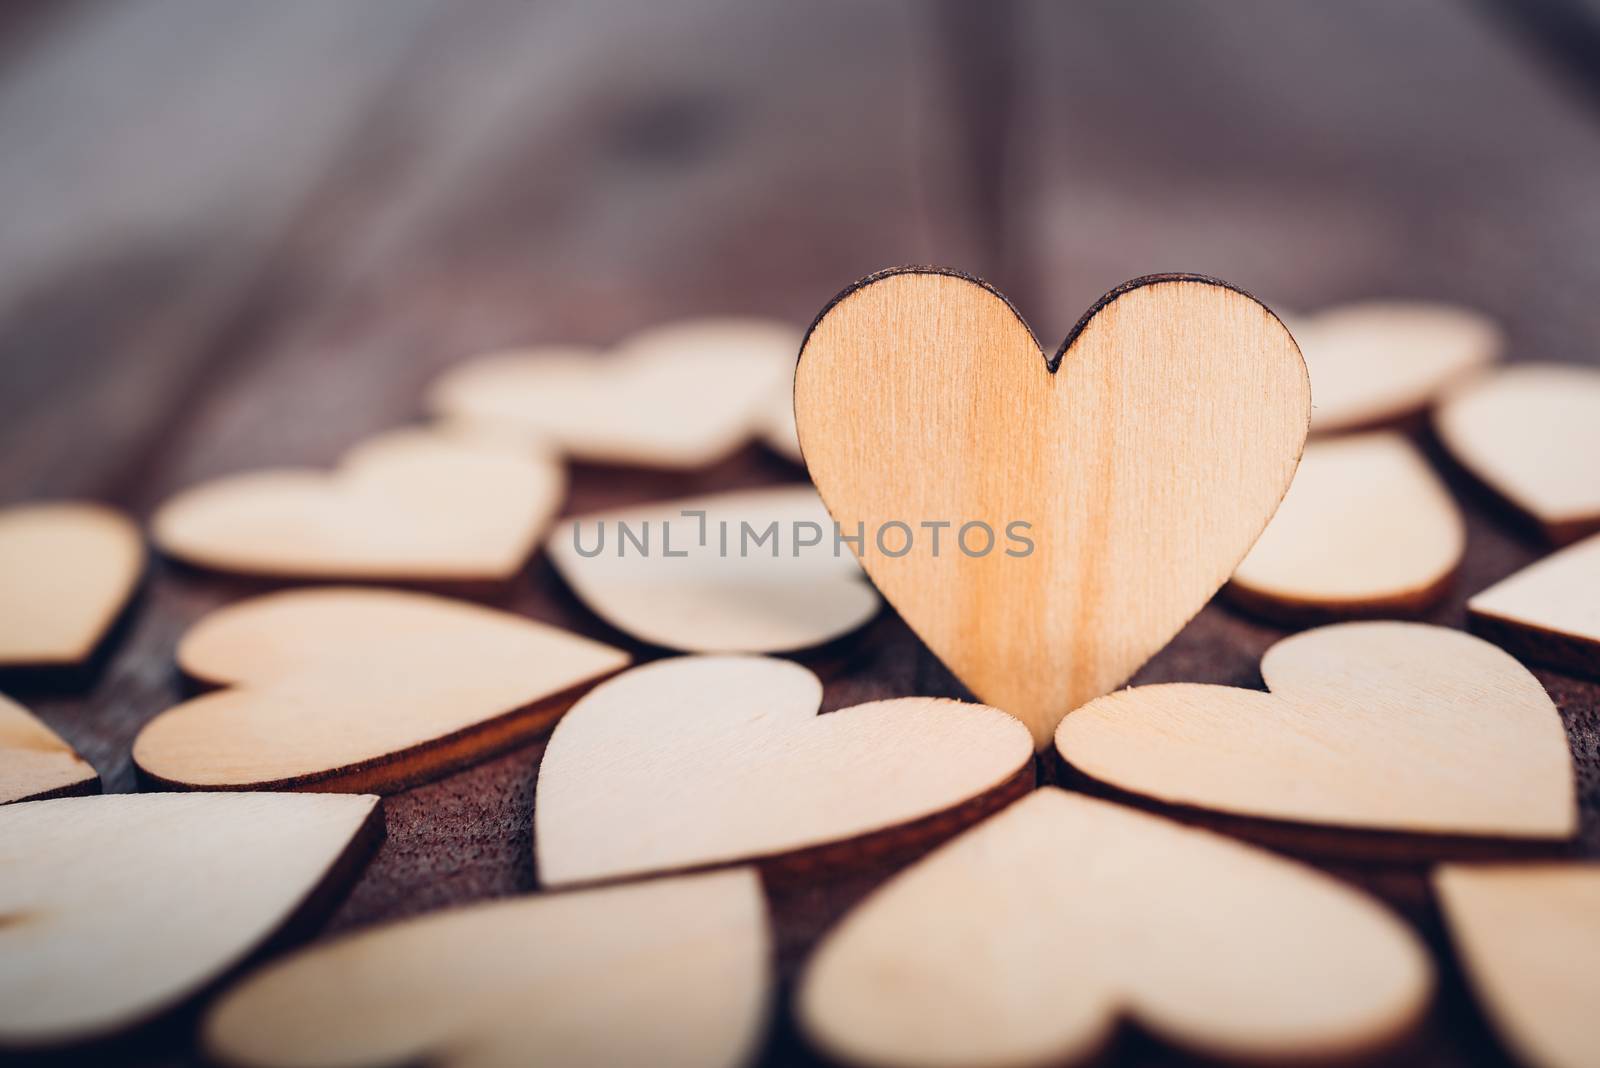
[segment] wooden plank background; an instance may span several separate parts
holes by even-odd
[[[982,275],[1010,294],[1044,340],[1060,337],[1097,295],[1126,278],[1155,271],[1196,270],[1238,282],[1275,306],[1297,310],[1362,296],[1426,296],[1481,306],[1507,324],[1513,359],[1600,361],[1600,117],[1573,70],[1488,8],[1437,1],[924,4],[909,0],[801,4],[379,0],[36,2],[5,5],[0,47],[0,501],[87,495],[147,514],[169,493],[200,478],[265,464],[328,463],[359,437],[419,417],[419,390],[444,366],[495,345],[545,341],[609,342],[659,320],[709,313],[759,313],[805,323],[842,285],[885,265],[934,261]],[[388,800],[389,839],[326,931],[535,888],[530,829],[538,743]],[[111,791],[135,788],[128,748],[139,726],[179,698],[172,648],[186,626],[242,589],[156,562],[128,629],[89,688],[6,684],[95,763]],[[1460,983],[1421,881],[1434,847],[1397,842],[1387,859],[1352,859],[1337,839],[1235,821],[1228,828],[1321,863],[1392,901],[1441,952],[1444,985],[1424,1029],[1396,1060],[1440,1066],[1503,1061]],[[889,612],[858,638],[805,659],[827,678],[827,709],[881,696],[963,691]],[[1258,685],[1258,655],[1283,633],[1212,605],[1138,677]],[[712,470],[678,475],[580,467],[567,511],[804,477],[799,469],[754,446]],[[768,879],[786,982],[819,932],[905,858],[814,879]],[[1541,553],[1420,436],[1469,512],[1469,554],[1455,593],[1429,619],[1461,626],[1465,597]],[[1572,852],[1600,857],[1600,684],[1538,671],[1563,711],[1579,768],[1584,831]],[[508,605],[655,656],[594,621],[537,559]],[[193,1064],[187,1019],[115,1051],[126,1064]],[[1185,1063],[1158,1041],[1128,1033],[1111,1054],[1117,1064]],[[781,1012],[763,1063],[811,1063]],[[1497,846],[1470,842],[1454,853],[1497,856]]]

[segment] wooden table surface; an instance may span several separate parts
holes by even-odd
[[[209,0],[6,4],[0,35],[0,501],[86,495],[147,515],[166,495],[201,478],[266,464],[328,463],[361,436],[420,417],[419,392],[442,367],[496,345],[548,341],[607,343],[660,320],[710,313],[758,313],[804,323],[844,284],[885,265],[930,261],[981,274],[1010,295],[1044,339],[1059,337],[1098,294],[1132,275],[1185,269],[1227,278],[1286,310],[1369,296],[1437,297],[1485,309],[1507,325],[1513,359],[1600,361],[1600,114],[1583,78],[1498,9],[1432,0],[1317,3],[818,3],[351,0],[258,4]],[[530,829],[539,743],[388,800],[388,840],[325,932],[535,888]],[[83,752],[114,792],[135,788],[128,747],[139,726],[180,697],[172,650],[182,630],[242,587],[155,562],[135,613],[98,678],[75,693],[10,679],[5,684]],[[1432,1015],[1398,1061],[1441,1065],[1500,1063],[1502,1056],[1462,987],[1421,882],[1428,856],[1504,854],[1493,844],[1397,848],[1365,859],[1322,837],[1236,821],[1232,829],[1318,861],[1392,901],[1440,951],[1444,980]],[[828,678],[827,709],[879,696],[963,691],[888,611],[860,637],[806,659]],[[1257,658],[1283,632],[1211,605],[1138,678],[1258,685]],[[567,511],[804,477],[801,470],[754,446],[711,470],[681,474],[578,468]],[[1448,468],[1469,520],[1468,558],[1454,592],[1429,620],[1462,626],[1464,598],[1545,551]],[[821,930],[896,866],[770,884],[786,980]],[[1572,852],[1600,856],[1600,684],[1539,670],[1564,715],[1579,771],[1584,830]],[[657,656],[598,624],[537,558],[506,602],[523,612]],[[109,1058],[128,1064],[191,1064],[190,1027],[181,1018]],[[1157,1040],[1127,1033],[1111,1053],[1117,1064],[1183,1063]],[[810,1063],[782,1012],[763,1063]]]

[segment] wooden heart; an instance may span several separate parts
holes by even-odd
[[[1600,1049],[1600,1019],[1595,1010],[1600,1001],[1600,863],[1443,866],[1434,872],[1433,883],[1454,945],[1478,999],[1504,1043],[1522,1063],[1539,1068],[1589,1068]]]
[[[27,710],[4,695],[0,695],[0,805],[23,801],[98,792],[100,781],[95,769],[78,755],[71,746]]]
[[[797,370],[795,407],[804,457],[822,497],[845,532],[865,535],[858,554],[877,587],[924,641],[980,699],[1023,718],[1041,748],[1064,713],[1119,684],[1169,640],[1226,580],[1262,531],[1289,485],[1307,432],[1309,394],[1304,366],[1288,332],[1268,310],[1238,290],[1189,275],[1131,281],[1100,300],[1052,359],[1045,359],[1028,327],[998,294],[974,280],[920,268],[877,275],[842,293],[821,315],[806,340]],[[944,523],[942,552],[934,554],[935,523]]]
[[[1600,535],[1595,535],[1542,559],[1470,598],[1467,605],[1473,628],[1519,656],[1586,674],[1600,674]]]
[[[822,685],[811,672],[793,662],[753,657],[682,657],[638,667],[598,686],[571,709],[550,738],[539,774],[534,820],[538,870],[543,885],[556,886],[773,856],[885,830],[953,808],[1031,772],[1031,746],[1023,725],[998,710],[949,700],[913,698],[873,702],[818,716]]]
[[[55,502],[8,507],[0,511],[0,667],[41,667],[74,665],[89,659],[125,605],[144,569],[143,541],[137,527],[121,513],[100,505],[80,502]]]
[[[199,793],[115,795],[35,801],[0,809],[0,1049],[37,1049],[103,1037],[142,1023],[179,1004],[237,964],[296,918],[343,889],[382,835],[382,819],[376,796]]]
[[[855,630],[876,615],[881,604],[850,552],[835,545],[832,519],[811,487],[791,486],[656,503],[578,517],[557,527],[547,544],[551,562],[589,608],[612,625],[645,642],[691,652],[784,652],[817,646]]]
[[[784,324],[752,319],[706,319],[676,323],[635,334],[610,354],[568,347],[495,353],[467,362],[443,375],[431,388],[429,408],[446,419],[495,430],[518,433],[584,461],[666,468],[699,468],[726,457],[766,428],[771,397],[790,376],[799,343],[798,332]]]
[[[196,697],[163,712],[140,730],[132,756],[144,776],[163,785],[217,789],[286,788],[394,791],[517,744],[548,728],[584,686],[625,666],[630,657],[619,650],[519,616],[425,594],[334,587],[280,592],[241,601],[210,614],[188,632],[178,647],[178,665],[191,677],[226,689]]]
[[[565,1066],[661,1065],[734,1068],[752,1057],[763,1031],[772,989],[771,951],[762,890],[754,871],[741,869],[578,892],[517,898],[432,913],[315,946],[261,969],[221,999],[204,1022],[202,1042],[214,1061],[253,1068],[298,1068],[425,1063],[440,1068],[541,1064]]]
[[[1416,1022],[1430,995],[1433,969],[1418,939],[1378,903],[1315,870],[1223,837],[1055,788],[1044,788],[952,840],[880,887],[828,934],[805,968],[798,991],[797,1016],[809,1038],[838,1060],[863,1065],[1020,1068],[1083,1060],[1102,1047],[1124,1017],[1181,1046],[1212,1055],[1271,1063],[1360,1052],[1393,1040]]]
[[[153,537],[165,552],[189,563],[222,571],[288,578],[326,578],[426,582],[506,582],[522,568],[559,506],[566,486],[561,466],[550,457],[461,435],[407,429],[372,438],[347,454],[334,474],[304,469],[276,469],[231,476],[190,488],[162,504],[152,522]]]
[[[1329,308],[1317,314],[1292,318],[1288,323],[1304,355],[1312,387],[1312,431],[1318,433],[1340,431],[1392,422],[1425,410],[1441,392],[1500,358],[1505,348],[1504,333],[1492,319],[1472,309],[1444,304],[1407,301],[1371,301]]]
[[[1421,612],[1448,591],[1465,548],[1465,525],[1452,497],[1416,449],[1396,433],[1375,433],[1314,442],[1308,445],[1288,494],[1260,538],[1235,573],[1227,591],[1232,601],[1269,618],[1299,622],[1335,617]]]
[[[1167,802],[1250,816],[1342,826],[1420,832],[1539,838],[1566,838],[1577,830],[1574,772],[1560,715],[1538,681],[1514,659],[1487,642],[1451,629],[1407,622],[1340,623],[1278,641],[1262,658],[1261,673],[1272,693],[1210,685],[1176,684],[1131,688],[1092,702],[1064,719],[1055,737],[1060,755],[1078,770],[1105,783]]]
[[[1452,393],[1435,412],[1435,429],[1456,460],[1508,503],[1540,526],[1551,541],[1561,545],[1600,529],[1600,485],[1595,458],[1600,455],[1600,370],[1568,365],[1526,364],[1513,366],[1469,384]]]

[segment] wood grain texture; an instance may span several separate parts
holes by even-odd
[[[80,664],[90,658],[133,593],[145,566],[144,539],[130,518],[116,510],[88,502],[59,502],[16,506],[0,510],[0,668],[57,667]]]
[[[540,769],[534,830],[541,883],[558,886],[782,855],[895,828],[957,807],[1004,786],[1032,763],[1028,736],[1019,721],[992,708],[938,699],[912,698],[864,704],[819,717],[822,683],[811,671],[790,662],[756,657],[691,657],[666,660],[623,673],[580,699],[556,727]]]
[[[1455,459],[1500,497],[1535,522],[1553,543],[1563,544],[1600,529],[1600,477],[1595,458],[1600,455],[1600,373],[1591,368],[1559,365],[1514,366],[1459,388],[1441,404],[1434,416],[1434,428]]]
[[[1600,1041],[1600,1026],[1593,1009],[1600,996],[1600,864],[1497,865],[1493,866],[1447,865],[1437,870],[1432,879],[1455,946],[1475,991],[1502,1039],[1522,1063],[1537,1068],[1576,1068],[1593,1063]]]
[[[1045,787],[943,846],[882,886],[826,937],[801,978],[797,1012],[806,1032],[825,1049],[849,1063],[876,1065],[1015,1066],[1079,1063],[1104,1048],[1121,1017],[1133,1018],[1183,1045],[1220,1056],[1276,1062],[1365,1051],[1392,1043],[1418,1020],[1432,991],[1432,967],[1414,935],[1376,902],[1316,872],[1233,841],[1080,795]]]
[[[1550,555],[1471,596],[1466,604],[1472,627],[1518,656],[1593,677],[1600,676],[1600,535],[1593,536]]]
[[[583,688],[627,664],[627,653],[544,624],[465,602],[393,591],[326,587],[272,594],[236,603],[205,618],[185,635],[177,652],[179,667],[192,679],[222,688],[172,707],[147,724],[134,742],[133,756],[145,778],[169,788],[366,790],[393,791],[506,748],[545,730]]]
[[[1235,603],[1269,618],[1289,622],[1323,622],[1342,617],[1417,615],[1444,595],[1458,568],[1465,546],[1465,525],[1451,495],[1418,451],[1398,434],[1380,433],[1309,443],[1289,491],[1264,532],[1237,569],[1225,591]]]
[[[239,963],[309,904],[327,879],[347,882],[355,873],[343,860],[370,851],[383,826],[378,797],[351,795],[194,794],[108,795],[39,801],[0,807],[0,836],[6,843],[0,901],[0,1049],[44,1049],[117,1033],[169,1010]]]
[[[854,632],[877,614],[882,602],[847,549],[836,545],[831,517],[812,488],[796,486],[745,491],[650,504],[578,516],[556,527],[546,546],[551,563],[589,610],[634,638],[656,646],[690,652],[788,652],[816,647]]]
[[[222,571],[294,579],[350,579],[427,583],[504,583],[521,570],[565,496],[565,471],[552,456],[468,436],[416,429],[395,431],[367,440],[345,455],[335,473],[296,469],[270,469],[234,475],[192,487],[163,503],[152,519],[152,536],[163,551],[185,562]]]
[[[78,755],[72,747],[21,705],[0,694],[0,804],[99,792],[100,781],[95,769]]]
[[[1063,714],[1121,683],[1173,636],[1233,572],[1286,492],[1306,435],[1310,397],[1303,362],[1283,324],[1252,298],[1211,280],[1183,277],[1139,279],[1104,296],[1048,360],[1012,306],[981,283],[946,273],[913,269],[872,277],[836,297],[808,333],[796,374],[795,411],[806,465],[837,524],[866,538],[854,550],[879,589],[924,640],[979,697],[1024,719],[1043,748]],[[942,554],[935,554],[929,522],[948,524]]]
[[[526,897],[446,911],[368,930],[283,958],[247,978],[212,1007],[203,1026],[204,1046],[219,1063],[257,1068],[310,1068],[332,1064],[376,1066],[417,1061],[453,1068],[534,1063],[600,1067],[646,1063],[691,1068],[739,1068],[756,1052],[769,1014],[772,991],[771,939],[760,881],[749,868],[588,891]]]
[[[894,262],[957,263],[997,282],[1050,338],[1117,282],[1167,264],[1219,274],[1290,310],[1393,295],[1481,308],[1506,327],[1509,359],[1597,359],[1600,220],[1591,207],[1600,125],[1561,79],[1472,5],[1355,0],[1339,5],[1196,3],[815,4],[475,2],[469,15],[441,0],[344,0],[336,5],[226,5],[207,0],[49,5],[22,41],[0,40],[0,189],[0,417],[0,497],[103,497],[140,515],[188,484],[269,464],[331,467],[353,442],[420,417],[426,383],[464,356],[511,346],[570,341],[601,349],[653,322],[734,312],[805,322],[840,284]],[[533,888],[532,792],[545,742],[537,741],[386,799],[390,837],[335,916],[330,933]],[[129,745],[143,722],[185,697],[171,660],[181,634],[240,587],[157,562],[131,626],[111,643],[102,675],[70,693],[29,685],[12,691],[103,772],[110,791],[134,787]],[[1416,845],[1374,858],[1317,862],[1397,907],[1446,963],[1439,996],[1405,1062],[1429,1068],[1491,1068],[1508,1064],[1452,965]],[[849,644],[805,656],[824,679],[824,710],[915,694],[971,698],[891,611]],[[795,468],[757,447],[701,472],[576,467],[568,515],[795,480]],[[1259,657],[1285,630],[1211,604],[1134,681],[1257,686]],[[909,858],[905,851],[767,886],[781,974],[787,981],[822,931]],[[1424,618],[1462,628],[1465,599],[1546,552],[1449,466],[1441,468],[1468,521],[1460,580]],[[1584,819],[1572,855],[1600,855],[1600,686],[1539,667],[1568,727]],[[539,556],[500,602],[549,623],[654,656],[592,617]],[[190,1028],[100,1060],[156,1068],[199,1065]],[[1133,1026],[1106,1055],[1117,1066],[1195,1065],[1193,1058]],[[761,1064],[817,1064],[782,1012]],[[1272,847],[1306,855],[1313,830],[1288,824]]]
[[[1183,683],[1127,689],[1090,703],[1066,717],[1055,735],[1058,751],[1067,762],[1092,778],[1165,801],[1260,817],[1413,832],[1565,839],[1578,828],[1572,762],[1556,708],[1536,678],[1502,650],[1460,631],[1410,623],[1344,623],[1298,634],[1274,645],[1262,659],[1261,673],[1271,693]]]

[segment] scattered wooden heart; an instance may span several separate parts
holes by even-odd
[[[1537,680],[1512,657],[1485,641],[1447,628],[1398,621],[1337,624],[1291,636],[1268,649],[1260,668],[1271,693],[1213,685],[1175,684],[1131,688],[1092,702],[1064,718],[1055,739],[1062,758],[1089,777],[1161,801],[1256,817],[1370,829],[1525,838],[1568,838],[1577,828],[1574,771],[1560,714]]]
[[[1600,371],[1585,367],[1544,364],[1515,365],[1462,387],[1443,401],[1434,416],[1436,431],[1455,459],[1505,501],[1539,525],[1550,540],[1561,545],[1600,529],[1600,482],[1595,458],[1600,455]]]
[[[1430,996],[1433,970],[1416,936],[1375,901],[1313,869],[1226,838],[1080,795],[1045,787],[941,847],[879,888],[827,935],[801,975],[797,1007],[798,1020],[813,1042],[839,1060],[865,1065],[1019,1068],[1083,1060],[1104,1045],[1120,1019],[1129,1018],[1173,1043],[1211,1055],[1276,1063],[1371,1050],[1399,1037],[1418,1019]]]
[[[78,664],[89,659],[120,613],[139,580],[144,567],[143,540],[136,525],[120,512],[100,505],[81,502],[54,502],[0,508],[0,667],[56,667]]]
[[[1188,276],[1161,276],[1128,282],[1099,301],[1054,358],[1045,359],[1028,327],[998,294],[973,279],[910,268],[871,277],[837,297],[808,334],[797,370],[795,407],[806,463],[831,513],[847,532],[865,527],[862,563],[876,585],[926,643],[980,699],[1022,717],[1042,748],[1066,711],[1117,686],[1171,638],[1223,584],[1259,536],[1288,487],[1308,429],[1309,391],[1303,362],[1283,325],[1251,297],[1217,282]],[[934,556],[934,523],[946,523],[941,554]],[[892,555],[910,535],[922,539],[901,555]]]
[[[995,709],[948,700],[912,698],[874,702],[818,716],[822,685],[811,672],[793,662],[755,657],[683,657],[645,665],[608,680],[575,704],[553,733],[540,768],[534,817],[538,871],[544,886],[557,886],[774,856],[887,830],[955,808],[1031,772],[1032,747],[1021,723]]]
[[[1227,590],[1231,599],[1260,615],[1297,622],[1335,617],[1419,612],[1437,601],[1449,588],[1465,548],[1465,526],[1453,499],[1416,449],[1396,433],[1377,433],[1313,442],[1308,446],[1287,496],[1258,541],[1236,571]]]
[[[153,537],[164,551],[188,563],[221,571],[285,578],[345,578],[378,581],[503,583],[519,572],[559,506],[565,490],[564,470],[552,457],[467,436],[412,429],[382,434],[351,450],[334,473],[305,469],[271,469],[226,477],[185,490],[161,505],[152,522]]]
[[[275,962],[245,980],[214,1007],[204,1024],[202,1042],[213,1060],[253,1068],[310,1068],[426,1063],[441,1067],[539,1064],[568,1066],[655,1065],[733,1068],[750,1060],[764,1030],[772,986],[770,937],[760,883],[753,870],[742,869],[569,893],[517,898],[453,909],[366,930]]]
[[[75,752],[72,747],[30,712],[4,695],[0,695],[0,805],[23,801],[98,792],[100,781],[95,769]]]
[[[636,334],[609,354],[567,347],[495,353],[463,364],[442,376],[431,389],[429,404],[434,413],[451,420],[520,430],[582,461],[668,468],[700,468],[727,456],[763,430],[773,394],[791,374],[799,344],[799,334],[789,325],[762,320],[730,318],[683,321]]]
[[[38,1049],[100,1038],[139,1025],[175,1007],[344,886],[380,839],[383,822],[376,797],[350,795],[196,794],[126,794],[34,801],[0,809],[0,1049]]]
[[[1534,1068],[1590,1068],[1600,1045],[1600,905],[1600,863],[1446,866],[1435,871],[1433,881],[1452,940],[1479,1001],[1503,1041],[1521,1062]]]
[[[809,486],[786,486],[650,504],[579,517],[558,526],[547,543],[550,559],[567,583],[592,611],[619,629],[652,644],[690,652],[783,652],[817,646],[855,630],[878,614],[879,595],[865,582],[850,550],[835,544],[833,522],[815,492]]]
[[[144,727],[134,742],[133,757],[143,776],[167,786],[230,789],[264,788],[392,791],[525,741],[548,727],[582,687],[625,666],[628,654],[551,626],[485,607],[423,594],[338,587],[285,591],[236,602],[202,619],[185,635],[178,649],[178,665],[192,678],[227,688],[191,699],[162,713]]]
[[[1467,605],[1473,628],[1519,656],[1582,673],[1600,674],[1600,535],[1595,535],[1546,557],[1473,596]]]
[[[1500,358],[1505,346],[1503,331],[1492,319],[1474,310],[1446,304],[1403,301],[1372,301],[1333,307],[1314,315],[1296,317],[1289,323],[1306,361],[1312,384],[1312,432],[1341,431],[1391,422],[1424,411],[1441,392]]]

